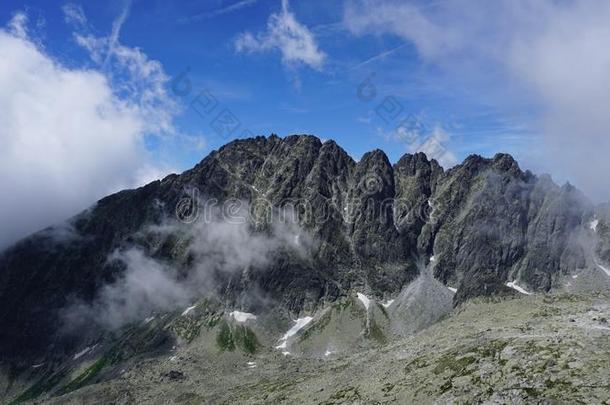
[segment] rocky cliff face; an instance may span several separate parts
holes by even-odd
[[[570,185],[559,187],[548,178],[522,171],[510,155],[498,154],[492,160],[472,155],[459,165],[447,171],[421,153],[403,156],[394,166],[380,149],[366,154],[357,163],[333,141],[322,142],[314,136],[273,136],[234,141],[212,153],[192,169],[179,175],[171,175],[135,190],[126,190],[100,200],[94,207],[76,216],[62,231],[54,227],[27,238],[0,255],[0,354],[5,364],[24,365],[51,352],[64,357],[78,339],[58,332],[62,323],[61,310],[75,302],[93,302],[105,286],[122,278],[126,265],[108,259],[112,254],[136,247],[149,257],[176,270],[177,279],[188,279],[202,256],[190,230],[192,209],[180,212],[182,222],[176,220],[176,209],[198,189],[199,203],[232,201],[247,204],[249,211],[248,233],[271,234],[274,224],[267,216],[272,210],[289,211],[311,243],[304,257],[282,247],[273,251],[272,260],[246,265],[232,272],[212,271],[209,293],[227,305],[282,311],[298,316],[359,290],[379,299],[394,297],[419,276],[419,269],[429,264],[435,278],[445,285],[457,288],[454,305],[476,296],[512,293],[505,283],[515,281],[530,291],[547,291],[559,284],[562,277],[586,266],[589,252],[581,237],[594,217],[594,208],[580,192]],[[601,260],[610,258],[602,246],[598,250]],[[208,247],[203,256],[214,254]]]

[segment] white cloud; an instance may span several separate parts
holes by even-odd
[[[112,329],[122,326],[129,322],[140,321],[157,311],[169,311],[184,307],[203,295],[208,296],[217,290],[218,274],[231,274],[265,268],[276,260],[282,250],[291,256],[297,255],[303,259],[310,257],[315,242],[311,236],[298,225],[295,212],[291,210],[269,212],[271,225],[267,232],[255,232],[251,216],[252,208],[246,202],[233,200],[231,210],[202,201],[200,205],[202,212],[197,221],[187,225],[168,220],[164,224],[143,230],[144,234],[150,233],[163,240],[177,234],[184,235],[189,242],[185,247],[191,260],[190,269],[186,276],[178,274],[177,268],[155,260],[136,246],[123,251],[117,251],[109,256],[109,262],[123,262],[126,271],[113,283],[105,285],[91,304],[77,302],[65,309],[63,314],[67,326],[76,327],[96,323],[100,326]],[[257,294],[251,290],[247,292],[252,299]]]
[[[123,98],[130,100],[139,113],[145,115],[146,131],[150,133],[176,135],[172,123],[172,119],[178,111],[177,105],[173,98],[167,93],[166,85],[170,80],[159,61],[149,59],[141,49],[122,45],[119,40],[121,30],[129,13],[130,4],[128,1],[120,14],[113,22],[110,34],[106,37],[99,37],[91,34],[86,26],[74,35],[76,42],[89,52],[91,58],[110,80],[113,88]]]
[[[539,127],[545,142],[533,145],[535,149],[543,149],[544,162],[532,162],[540,169],[549,170],[560,177],[570,179],[594,198],[610,199],[610,184],[604,178],[610,167],[610,135],[610,52],[610,3],[602,1],[500,0],[491,2],[483,0],[460,0],[424,3],[389,1],[353,0],[345,3],[344,25],[355,34],[397,35],[414,45],[424,63],[439,66],[447,72],[454,74],[456,86],[480,87],[479,91],[489,98],[495,91],[506,97],[496,97],[498,105],[522,104],[529,105],[539,114]],[[480,82],[480,78],[492,78],[484,85]]]
[[[459,163],[457,158],[450,148],[450,133],[438,124],[430,125],[421,116],[412,116],[407,120],[403,121],[400,125],[389,132],[380,127],[377,130],[378,134],[388,141],[398,142],[404,145],[406,152],[411,153],[424,152],[428,158],[437,160],[440,165],[447,169],[452,167]]]
[[[83,10],[81,6],[71,3],[67,3],[61,8],[64,13],[65,22],[69,23],[74,24],[78,26],[83,26],[87,24],[87,20]]]
[[[68,217],[85,208],[97,199],[122,188],[141,184],[145,173],[154,173],[157,177],[159,165],[150,160],[142,138],[149,134],[162,134],[173,131],[171,120],[176,110],[163,90],[163,83],[166,79],[160,63],[148,60],[141,51],[117,45],[113,63],[126,69],[118,74],[112,65],[111,74],[101,70],[69,68],[59,63],[27,37],[26,14],[17,13],[6,29],[0,29],[0,142],[0,187],[2,194],[0,201],[0,222],[2,226],[0,237],[0,248],[30,233]]]
[[[8,31],[13,35],[19,38],[23,38],[27,37],[27,28],[26,26],[28,19],[26,14],[22,12],[16,12],[11,19],[8,24]]]
[[[420,9],[413,4],[406,2],[365,0],[361,1],[353,1],[346,3],[344,22],[347,28],[356,34],[373,33],[392,33],[412,41],[424,57],[431,58],[445,54],[455,47],[460,39],[456,32],[436,24],[425,16]]]
[[[76,41],[90,53],[92,59],[104,67],[104,72],[111,82],[114,89],[124,97],[132,101],[130,107],[146,117],[143,122],[146,126],[145,131],[164,134],[174,134],[172,120],[178,109],[177,105],[165,88],[170,79],[165,73],[160,62],[150,59],[139,49],[125,46],[115,41],[112,35],[108,37],[96,37],[92,35],[76,34]]]
[[[456,156],[448,148],[448,144],[450,137],[448,133],[440,127],[436,126],[430,134],[421,145],[413,145],[410,151],[411,153],[422,152],[426,154],[429,159],[436,159],[439,163],[442,166],[446,169],[453,167],[458,163]]]
[[[235,41],[235,47],[238,52],[262,52],[274,50],[279,50],[282,55],[282,62],[289,67],[300,64],[304,64],[316,69],[321,69],[324,63],[326,56],[319,48],[314,36],[308,28],[296,20],[294,14],[289,11],[289,7],[288,0],[282,0],[282,10],[278,13],[271,14],[267,23],[267,31],[254,35],[249,32],[242,33]]]

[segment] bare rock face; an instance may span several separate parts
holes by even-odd
[[[423,270],[417,278],[404,289],[389,306],[388,311],[393,321],[391,326],[394,333],[398,335],[407,336],[415,333],[435,323],[444,316],[450,313],[452,309],[452,304],[453,294],[449,289],[433,278],[429,271]]]
[[[596,214],[589,224],[589,228],[599,237],[595,249],[597,255],[604,263],[610,263],[610,203],[602,204],[596,208]]]
[[[239,201],[250,208],[250,233],[265,235],[274,227],[267,215],[274,210],[293,212],[297,225],[313,238],[309,255],[302,257],[280,248],[269,262],[245,267],[230,274],[214,274],[212,291],[222,302],[267,310],[280,308],[294,315],[350,295],[356,288],[378,298],[394,296],[419,276],[417,264],[435,257],[434,278],[444,284],[458,287],[454,305],[476,296],[510,293],[505,284],[516,279],[531,291],[548,291],[564,276],[585,265],[586,253],[577,236],[593,218],[593,206],[572,186],[559,187],[548,178],[522,171],[510,155],[500,154],[489,160],[476,155],[446,172],[422,153],[405,155],[393,166],[381,150],[366,153],[357,163],[333,141],[321,142],[317,137],[305,135],[282,138],[271,136],[234,141],[211,153],[191,170],[156,181],[135,190],[127,190],[107,197],[69,221],[64,235],[55,227],[28,237],[0,254],[0,356],[6,363],[31,364],[31,360],[52,352],[61,357],[71,350],[73,339],[57,333],[61,324],[60,311],[76,299],[91,303],[104,286],[120,277],[126,268],[107,259],[114,252],[136,246],[152,258],[175,269],[180,277],[188,277],[198,263],[188,248],[192,242],[182,230],[161,237],[151,230],[175,219],[177,209],[196,189],[201,202]],[[605,260],[610,260],[610,250],[601,245],[597,252]],[[599,235],[607,235],[608,221],[601,221]]]
[[[579,242],[577,235],[583,228],[585,218],[591,215],[591,204],[572,186],[557,187],[548,177],[537,178],[530,173],[521,171],[514,160],[508,155],[497,155],[492,161],[474,156],[467,159],[465,163],[449,171],[439,188],[435,202],[438,206],[440,227],[435,238],[435,252],[438,258],[435,274],[441,280],[461,286],[455,299],[459,302],[478,295],[491,295],[505,291],[505,281],[520,280],[533,290],[548,291],[557,283],[561,276],[584,266],[585,249]]]
[[[414,155],[406,154],[394,166],[396,182],[396,197],[394,207],[395,222],[398,230],[407,243],[411,252],[423,255],[430,253],[432,248],[432,240],[429,226],[424,233],[423,229],[430,220],[430,215],[432,210],[430,199],[435,190],[439,178],[443,174],[443,170],[435,160],[429,161],[424,153],[418,153]]]

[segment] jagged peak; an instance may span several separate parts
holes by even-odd
[[[453,167],[447,172],[451,173],[462,170],[465,170],[472,173],[477,173],[492,169],[501,172],[509,173],[511,175],[521,178],[525,180],[534,176],[530,173],[522,171],[513,156],[507,153],[498,153],[492,158],[487,158],[477,154],[470,154],[463,162],[463,163]]]
[[[484,163],[489,163],[490,159],[484,157],[478,154],[470,154],[470,155],[466,157],[466,158],[461,165],[463,166],[468,165],[474,165]]]
[[[503,153],[499,153],[494,156],[493,160],[493,164],[494,168],[504,171],[510,171],[516,173],[523,174],[518,164],[511,154]]]
[[[327,154],[334,155],[336,154],[353,163],[356,161],[349,155],[349,153],[333,140],[329,139],[322,143],[320,151],[320,155]]]
[[[300,143],[311,143],[319,147],[322,147],[322,142],[319,138],[314,135],[306,134],[293,134],[287,136],[282,139],[282,143],[283,142],[290,145]]]
[[[416,152],[418,153],[410,154],[412,153],[407,153],[401,156],[401,158],[397,161],[396,166],[402,166],[409,165],[412,161],[419,162],[423,162],[427,164],[429,163],[429,161],[427,155],[423,152]]]
[[[431,170],[441,172],[443,172],[443,169],[438,163],[435,159],[428,159],[427,155],[423,152],[418,152],[414,154],[408,153],[403,155],[394,166],[394,169],[405,172],[409,175],[413,175],[419,170],[423,167],[427,170]]]
[[[273,134],[268,137],[260,135],[258,136],[247,138],[236,139],[220,147],[217,151],[222,152],[236,147],[247,146],[262,146],[275,141],[280,138]]]
[[[360,160],[358,164],[361,165],[367,165],[371,163],[377,162],[381,162],[384,166],[391,166],[389,159],[383,150],[379,149],[375,149],[365,153]]]
[[[294,134],[283,137],[281,137],[273,133],[268,136],[259,135],[254,137],[238,139],[232,141],[222,146],[216,151],[212,151],[210,155],[230,153],[237,150],[250,150],[257,149],[258,152],[270,152],[274,147],[289,146],[300,144],[309,144],[319,150],[323,145],[321,140],[317,136],[306,134]]]

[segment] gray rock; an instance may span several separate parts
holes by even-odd
[[[68,222],[74,237],[58,237],[57,229],[48,229],[24,239],[0,254],[0,359],[17,370],[23,370],[38,358],[70,356],[76,346],[100,331],[87,331],[71,337],[61,333],[61,310],[76,300],[92,303],[103,286],[119,278],[126,268],[107,259],[112,252],[136,246],[156,260],[169,264],[182,277],[192,272],[194,257],[189,252],[189,240],[180,232],[165,236],[150,229],[175,217],[175,210],[191,189],[198,188],[203,199],[240,200],[252,205],[252,232],[265,233],[271,227],[266,215],[270,208],[292,208],[298,215],[300,226],[316,238],[316,246],[310,257],[305,258],[280,250],[271,264],[260,269],[255,266],[230,274],[215,274],[214,293],[225,305],[238,305],[263,311],[278,310],[295,315],[314,310],[358,290],[378,298],[396,295],[418,277],[418,264],[435,254],[434,276],[440,283],[459,287],[453,303],[459,304],[473,297],[512,293],[504,284],[515,279],[532,291],[547,291],[559,283],[560,278],[585,265],[586,252],[574,235],[587,226],[593,215],[593,206],[571,185],[559,187],[548,178],[522,171],[510,155],[500,154],[491,159],[471,155],[463,163],[447,171],[421,153],[403,156],[393,167],[381,150],[369,152],[357,163],[333,141],[323,143],[315,136],[303,135],[280,138],[274,135],[234,141],[211,153],[195,167],[179,175],[173,174],[135,190],[126,190],[107,197]],[[600,224],[601,241],[597,253],[606,260],[610,259],[606,220]]]

